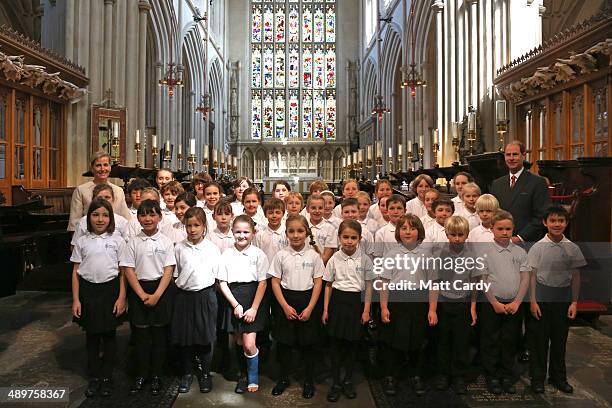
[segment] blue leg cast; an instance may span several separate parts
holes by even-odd
[[[247,378],[248,386],[247,388],[249,392],[256,392],[258,389],[258,371],[259,351],[258,349],[254,355],[250,356],[245,353],[246,360],[247,364]]]

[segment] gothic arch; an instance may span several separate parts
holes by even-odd
[[[254,179],[254,161],[253,154],[249,148],[247,148],[242,152],[241,163],[241,176],[244,176],[252,180]]]
[[[343,158],[345,158],[346,157],[344,152],[342,148],[337,148],[334,154],[333,163],[333,181],[340,180],[344,179],[343,178],[342,170]]]
[[[259,181],[263,180],[263,178],[268,176],[269,156],[265,149],[261,148],[256,152],[255,158],[254,169],[254,175],[253,179]]]
[[[319,165],[321,178],[326,181],[333,181],[332,166],[332,159],[330,151],[326,148],[319,151]]]
[[[216,127],[217,131],[214,137],[214,144],[227,153],[228,153],[226,143],[224,136],[224,129],[225,129],[223,117],[224,106],[223,105],[223,72],[218,58],[215,58],[210,65],[209,74],[209,79],[207,83],[211,97],[211,106],[215,109],[210,116]]]
[[[377,90],[377,78],[376,69],[374,64],[371,59],[368,59],[365,66],[363,80],[364,87],[362,95],[364,99],[362,105],[363,108],[362,113],[363,119],[369,116],[373,106],[374,98],[376,94]]]

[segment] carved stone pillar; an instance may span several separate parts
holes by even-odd
[[[436,49],[437,89],[437,96],[436,105],[437,109],[436,116],[437,127],[442,137],[441,149],[442,151],[440,157],[444,158],[446,156],[444,152],[448,136],[446,133],[446,125],[443,119],[444,107],[443,102],[444,98],[443,79],[444,66],[443,41],[443,19],[444,1],[438,0],[431,5],[435,13],[436,23]],[[402,156],[407,156],[404,152]],[[407,151],[405,146],[403,150]],[[403,158],[404,162],[407,158]]]
[[[146,0],[140,0],[138,4],[139,10],[139,24],[138,53],[139,57],[138,68],[138,120],[137,125],[139,129],[145,129],[146,91],[146,44],[147,22],[147,14],[151,8],[150,3]]]
[[[104,58],[103,89],[104,93],[107,90],[112,88],[111,80],[112,76],[112,54],[113,44],[112,40],[113,28],[113,7],[116,0],[105,0],[104,3]]]

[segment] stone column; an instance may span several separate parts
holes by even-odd
[[[103,99],[102,66],[103,49],[99,45],[103,41],[102,28],[102,22],[103,10],[102,3],[94,1],[90,3],[89,23],[87,28],[90,32],[89,43],[89,64],[87,73],[90,80],[88,90],[90,93],[90,101],[93,103],[98,103]]]
[[[103,90],[104,92],[112,87],[111,83],[112,73],[112,52],[113,46],[112,38],[113,28],[113,7],[116,0],[105,0],[104,3],[104,63],[103,86]]]
[[[138,53],[138,22],[139,18],[138,13],[138,4],[134,2],[127,2],[125,35],[126,49],[125,55],[118,58],[117,62],[124,61],[125,71],[125,77],[123,82],[118,84],[118,87],[125,87],[125,105],[127,109],[127,135],[134,135],[135,131],[139,126],[139,103],[138,88],[139,84]],[[133,149],[127,149],[126,161],[131,164],[135,159],[135,153]],[[129,139],[127,144],[131,144],[135,141]],[[158,138],[158,145],[160,143]]]
[[[139,10],[139,17],[138,56],[138,109],[137,128],[143,131],[146,127],[145,119],[146,103],[146,89],[147,85],[146,80],[146,51],[147,21],[147,15],[151,7],[147,0],[140,0],[138,4]],[[134,142],[131,138],[128,145],[132,145]]]
[[[176,90],[175,96],[176,116],[176,127],[175,146],[182,142],[183,138],[183,88],[179,86]],[[177,73],[178,77],[183,78],[184,76],[184,66],[181,64],[177,64]],[[180,59],[180,54],[177,53],[177,61],[181,60]],[[175,149],[176,152],[176,146]]]
[[[67,0],[66,3],[65,28],[65,55],[68,60],[76,61],[73,54],[74,50],[74,40],[75,36],[74,25],[74,12],[75,4],[74,0]]]
[[[470,83],[471,101],[471,105],[477,108],[479,95],[478,94],[478,0],[468,0],[470,11],[470,28],[471,32],[470,51],[470,64],[471,78]]]
[[[443,120],[444,108],[443,102],[444,98],[443,79],[444,66],[443,33],[443,18],[444,2],[440,0],[437,0],[431,5],[435,13],[436,23],[436,56],[437,82],[436,86],[437,90],[437,98],[436,102],[437,112],[437,127],[442,138],[440,157],[441,159],[441,166],[445,163],[446,149],[446,143],[449,138],[446,132],[446,125]]]

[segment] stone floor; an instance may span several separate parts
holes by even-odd
[[[233,392],[235,383],[226,380],[220,375],[214,375],[214,391],[209,394],[199,394],[196,382],[189,393],[176,396],[176,379],[164,378],[165,393],[156,399],[145,393],[136,397],[128,396],[130,366],[128,356],[129,325],[125,324],[118,331],[119,351],[115,380],[116,396],[111,400],[99,399],[87,400],[82,396],[86,385],[84,337],[82,331],[70,321],[70,294],[49,292],[19,292],[17,296],[0,298],[0,387],[22,386],[35,387],[66,387],[70,391],[68,403],[45,403],[45,407],[159,407],[172,406],[182,408],[201,406],[238,407],[321,407],[331,406],[352,407],[438,407],[451,406],[482,407],[612,407],[612,316],[601,316],[595,328],[587,325],[571,327],[567,356],[569,382],[574,385],[575,394],[565,396],[549,386],[543,396],[535,396],[526,387],[528,381],[524,373],[517,387],[519,391],[515,396],[493,396],[486,392],[482,377],[470,385],[468,395],[460,399],[449,391],[445,394],[431,391],[421,399],[408,392],[394,398],[383,396],[378,381],[367,381],[362,375],[356,378],[358,398],[354,400],[343,398],[336,404],[330,404],[325,400],[328,384],[317,383],[317,392],[313,400],[302,400],[300,383],[294,382],[282,397],[271,397],[272,380],[262,376],[261,391],[255,394],[238,395]],[[0,407],[41,407],[41,403],[0,403]]]

